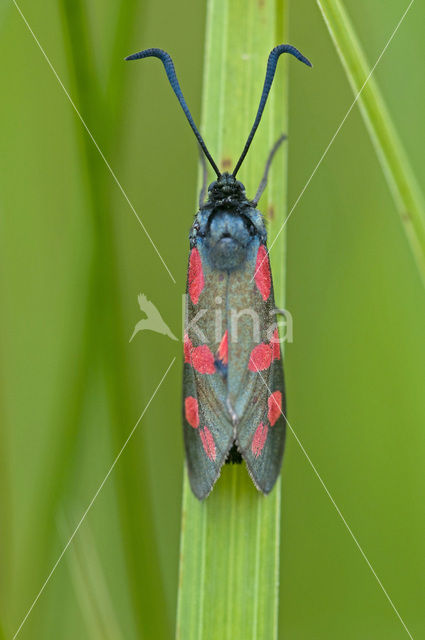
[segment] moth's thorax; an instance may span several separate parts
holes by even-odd
[[[251,243],[260,241],[265,244],[267,236],[263,218],[261,214],[246,197],[244,186],[231,175],[224,173],[218,179],[210,185],[208,200],[201,208],[196,216],[190,234],[191,246],[199,246],[213,268],[222,270],[231,271],[239,268],[246,260]]]
[[[238,268],[246,259],[248,246],[254,234],[254,230],[253,225],[249,223],[248,219],[240,215],[235,214],[227,210],[218,210],[211,215],[208,234],[206,236],[204,245],[209,261],[214,268],[226,270],[233,270]]]

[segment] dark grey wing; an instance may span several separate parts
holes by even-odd
[[[202,255],[202,250],[195,247],[191,252],[189,260],[187,298],[185,348],[185,360],[183,376],[183,428],[188,474],[192,490],[199,499],[205,498],[211,490],[220,473],[221,468],[234,441],[234,431],[227,408],[227,359],[220,348],[223,342],[226,326],[221,327],[217,336],[215,311],[218,297],[225,302],[227,283],[227,276],[209,267]]]
[[[237,445],[255,485],[261,491],[266,494],[270,492],[276,481],[280,471],[284,449],[286,429],[286,412],[284,383],[282,363],[280,359],[275,359],[267,371],[258,371],[255,375],[256,379],[252,404],[248,408],[237,427]]]
[[[233,407],[236,417],[236,444],[247,465],[250,474],[257,488],[267,494],[272,488],[279,474],[284,449],[286,421],[282,414],[285,410],[285,395],[282,363],[276,317],[273,287],[267,250],[264,244],[253,245],[253,255],[249,257],[245,266],[245,272],[238,283],[236,282],[237,274],[233,275],[234,286],[229,286],[228,301],[241,314],[237,337],[234,330],[229,343],[229,404]],[[253,330],[252,318],[247,310],[253,311],[252,316],[258,323],[257,336]]]
[[[189,363],[184,363],[183,384],[184,393],[183,404],[183,430],[188,474],[192,490],[199,499],[204,499],[210,492],[219,475],[233,442],[233,428],[218,396],[209,378],[214,376],[199,375]]]

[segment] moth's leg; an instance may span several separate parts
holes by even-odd
[[[272,148],[269,154],[262,179],[260,183],[253,201],[255,207],[258,203],[267,185],[268,173],[272,163],[273,158],[278,149],[287,136],[282,134],[275,143]]]
[[[200,151],[200,157],[202,168],[203,173],[202,186],[199,196],[199,209],[204,204],[207,188],[207,166],[205,157],[203,152],[201,148]]]

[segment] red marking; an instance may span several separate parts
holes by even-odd
[[[271,426],[275,426],[274,425],[282,413],[282,395],[280,391],[275,391],[269,396],[268,401],[268,419]]]
[[[272,349],[272,358],[273,362],[276,359],[280,360],[280,346],[278,329],[274,329],[273,337],[271,341]]]
[[[185,416],[188,423],[194,428],[198,428],[199,424],[198,402],[193,396],[189,396],[184,399],[185,409]]]
[[[206,425],[204,428],[199,431],[200,435],[205,452],[211,461],[215,461],[216,457],[216,449],[213,437],[210,431]]]
[[[212,352],[207,345],[202,345],[193,349],[191,353],[191,357],[193,366],[195,370],[202,374],[215,374],[215,369],[214,356]]]
[[[190,256],[189,263],[188,286],[190,298],[195,305],[198,303],[199,297],[204,287],[204,280],[201,257],[197,248],[196,247],[192,249]]]
[[[252,441],[251,448],[253,455],[258,458],[262,451],[264,447],[267,437],[268,432],[268,428],[267,424],[260,423],[256,430]]]
[[[266,301],[269,297],[271,289],[271,278],[269,260],[267,251],[264,245],[260,245],[257,255],[254,279],[264,301]]]
[[[190,364],[191,362],[191,352],[193,348],[191,341],[187,333],[184,336],[184,355],[185,359],[184,362]]]
[[[272,345],[264,343],[261,343],[252,349],[248,366],[249,370],[255,372],[267,369],[270,365],[272,361]]]
[[[228,331],[226,330],[220,343],[218,350],[218,357],[226,366],[228,363]]]

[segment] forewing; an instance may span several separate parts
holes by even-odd
[[[279,474],[284,449],[286,421],[283,415],[285,411],[285,395],[281,353],[276,320],[274,294],[268,255],[265,245],[258,244],[246,264],[243,281],[238,291],[237,287],[229,287],[229,305],[236,308],[240,314],[243,309],[250,309],[254,312],[251,319],[248,313],[241,315],[242,324],[238,324],[237,336],[233,326],[229,345],[229,401],[237,416],[236,433],[236,444],[245,461],[255,485],[264,493],[268,493],[272,488]],[[258,331],[254,331],[253,318],[258,321]]]
[[[226,299],[227,276],[211,268],[203,257],[202,250],[194,247],[190,253],[188,274],[185,349],[185,360],[183,378],[183,427],[188,473],[192,490],[199,499],[205,498],[211,490],[220,473],[221,468],[232,445],[234,436],[233,429],[226,406],[227,390],[226,384],[227,374],[227,358],[219,350],[224,338],[221,334],[217,335],[213,309],[217,306],[216,298]]]
[[[252,402],[243,417],[237,428],[237,442],[238,448],[244,459],[255,486],[265,494],[270,492],[275,483],[280,471],[284,449],[286,428],[286,419],[285,396],[282,364],[280,360],[275,360],[267,371],[257,371]]]

